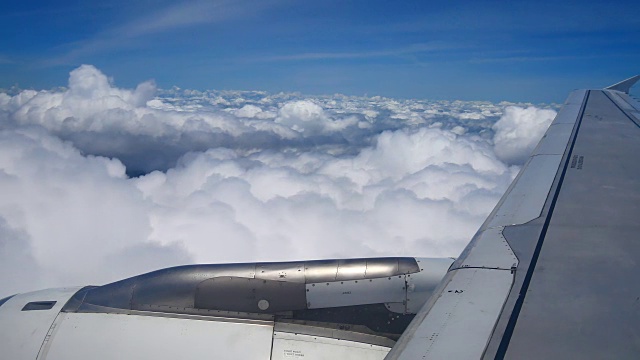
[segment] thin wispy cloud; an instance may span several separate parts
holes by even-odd
[[[492,1],[464,2],[452,1],[435,3],[413,0],[394,2],[375,0],[369,1],[215,0],[131,2],[78,2],[64,0],[48,4],[17,3],[3,9],[1,26],[9,36],[0,39],[2,53],[17,62],[0,67],[0,88],[18,84],[25,87],[48,88],[59,86],[65,81],[56,71],[66,71],[83,63],[100,64],[129,87],[152,77],[161,85],[190,88],[261,89],[271,91],[298,91],[309,93],[377,94],[395,97],[423,97],[451,99],[480,99],[545,102],[561,102],[572,87],[615,82],[637,72],[640,20],[640,2],[616,6],[597,0],[586,0],[579,5],[550,1],[499,3]],[[515,85],[527,82],[527,87]]]
[[[15,59],[14,61],[11,57],[0,54],[0,64],[10,64],[15,63]]]
[[[214,0],[216,1],[196,0],[198,1],[184,2],[156,11],[147,16],[141,17],[114,29],[110,32],[126,37],[138,37],[146,35],[161,33],[181,28],[213,23],[231,20],[240,16],[246,17],[250,17],[263,10],[264,8],[275,5],[279,1],[263,1],[256,3],[240,0]]]
[[[611,31],[635,30],[640,24],[640,19],[631,8],[634,4],[616,5],[601,1],[583,1],[579,5],[574,2],[541,1],[533,3],[525,2],[515,2],[509,3],[478,1],[454,5],[453,1],[450,6],[435,6],[425,3],[424,10],[409,20],[398,20],[392,19],[383,26],[376,24],[368,24],[359,30],[373,34],[396,33],[410,34],[415,33],[434,33],[447,32],[462,33],[470,35],[469,30],[482,33],[488,32],[495,34],[503,31],[507,35],[514,35],[524,33],[534,34],[583,33],[606,30]]]
[[[616,53],[612,53],[608,52],[596,54],[566,55],[552,55],[546,56],[528,55],[506,56],[475,56],[470,58],[467,62],[478,64],[501,63],[546,62],[573,61],[586,61],[595,59],[599,59],[619,57],[631,57],[639,55],[636,49],[630,49],[627,51],[620,51]]]
[[[450,46],[442,44],[414,44],[408,46],[384,50],[368,51],[340,52],[313,52],[284,55],[266,56],[248,60],[246,61],[266,62],[289,61],[314,60],[328,60],[377,58],[400,57],[404,57],[410,55],[426,54],[445,50],[460,49],[460,46]]]
[[[577,56],[579,55],[571,56],[517,56],[495,57],[473,57],[468,61],[471,63],[483,64],[484,63],[500,63],[523,62],[543,62],[554,61],[573,60],[588,59],[602,57],[607,55],[589,55]]]
[[[61,55],[44,60],[42,65],[49,66],[74,63],[86,56],[98,54],[116,50],[134,47],[144,42],[144,37],[167,33],[185,28],[230,21],[239,17],[245,18],[254,16],[267,8],[280,4],[282,0],[268,0],[249,4],[242,0],[219,0],[213,1],[195,0],[166,7],[105,30],[85,40],[78,41],[60,46],[62,48],[71,48]]]

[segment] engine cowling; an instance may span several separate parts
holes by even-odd
[[[453,259],[396,258],[355,259],[273,263],[193,265],[163,269],[105,285],[80,288],[55,289],[17,295],[0,301],[0,348],[8,359],[71,359],[78,358],[111,359],[131,357],[142,358],[200,358],[204,355],[220,358],[255,358],[290,359],[313,356],[331,358],[382,359],[446,273]]]

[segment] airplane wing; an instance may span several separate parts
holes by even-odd
[[[554,121],[513,183],[470,243],[453,265],[431,298],[418,313],[386,359],[559,359],[564,358],[633,359],[640,354],[640,181],[640,105],[628,95],[629,89],[640,77],[636,76],[602,90],[577,90],[571,93]]]

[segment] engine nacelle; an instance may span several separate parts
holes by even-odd
[[[0,301],[0,350],[7,359],[117,359],[130,357],[162,359],[214,357],[218,359],[258,358],[291,359],[304,357],[327,358],[382,359],[438,284],[452,263],[452,259],[370,258],[364,259],[328,260],[297,262],[180,266],[156,271],[98,287],[55,289],[16,295]]]

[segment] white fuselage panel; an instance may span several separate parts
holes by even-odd
[[[307,359],[322,360],[346,359],[369,360],[383,360],[391,348],[387,347],[350,341],[296,333],[275,332],[273,336],[273,347],[271,360],[303,360]]]
[[[15,295],[0,307],[0,358],[14,360],[33,360],[37,357],[44,340],[60,310],[72,295],[76,293],[80,287],[71,288],[51,289]],[[52,302],[56,302],[50,309],[30,310],[23,310],[27,304],[35,302]]]
[[[43,349],[46,360],[92,359],[97,360],[110,360],[131,358],[160,360],[165,359],[202,359],[208,356],[217,359],[268,359],[271,349],[273,330],[273,322],[236,322],[201,320],[185,318],[115,314],[61,313],[59,322],[48,343]]]

